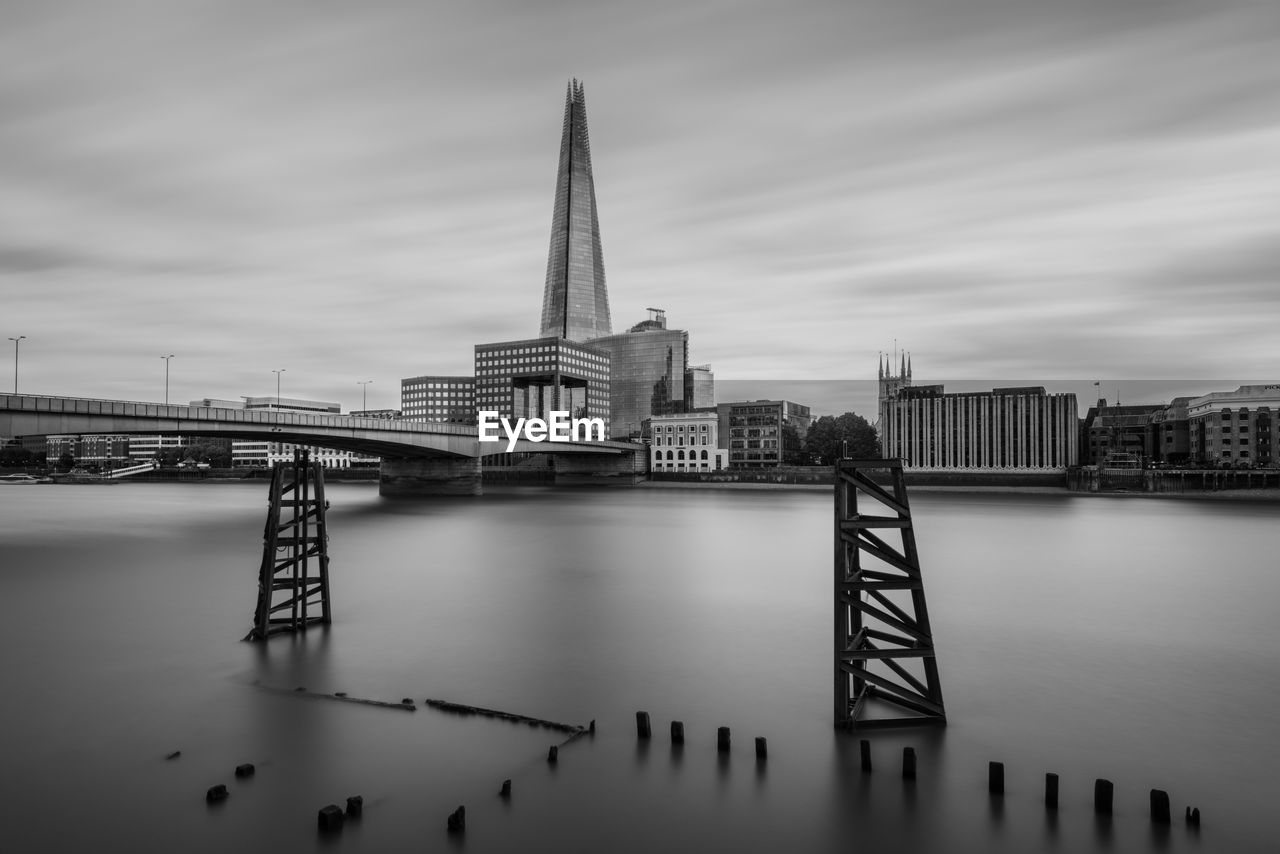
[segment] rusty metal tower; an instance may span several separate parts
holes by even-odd
[[[839,727],[850,728],[919,725],[945,725],[946,718],[901,459],[842,459],[835,464],[834,683],[834,722]]]
[[[327,535],[322,463],[311,461],[308,450],[295,450],[292,463],[276,463],[273,470],[259,576],[258,598],[253,627],[244,640],[264,640],[272,634],[304,630],[310,625],[331,623],[328,570]]]

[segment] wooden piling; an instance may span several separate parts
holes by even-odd
[[[996,795],[1004,795],[1004,765],[1002,762],[992,761],[989,764],[989,793]]]
[[[913,747],[904,747],[902,761],[902,778],[905,780],[915,780],[917,771],[916,754]]]
[[[767,739],[764,737],[755,737],[755,753],[758,760],[763,760],[767,759]]]
[[[670,727],[671,741],[673,745],[683,745],[685,741],[684,726],[682,721],[672,721]]]
[[[871,750],[871,745],[869,740],[864,739],[860,741],[860,760],[862,772],[869,773],[873,770]]]
[[[558,760],[558,746],[552,745],[549,749],[547,759],[548,763],[555,764]]]
[[[1169,795],[1165,790],[1151,789],[1150,794],[1150,810],[1152,823],[1168,826],[1171,822],[1171,812]]]
[[[1052,809],[1057,809],[1058,805],[1059,787],[1059,778],[1058,774],[1049,772],[1045,776],[1045,791],[1044,802],[1046,807]]]
[[[461,833],[465,831],[465,806],[460,806],[447,818],[447,831],[450,833]]]
[[[1188,806],[1186,809],[1186,823],[1188,826],[1198,828],[1200,825],[1200,809]]]
[[[512,787],[512,783],[511,779],[505,779],[501,785],[500,794],[501,797],[508,798],[511,796]]]
[[[363,797],[359,795],[346,798],[346,816],[353,819],[362,816],[363,808]]]
[[[229,797],[229,792],[224,784],[218,784],[208,789],[206,793],[206,801],[210,803],[221,802]]]
[[[717,748],[719,753],[726,753],[730,752],[730,727],[719,727],[717,731]]]
[[[254,765],[250,763],[247,763],[236,766],[235,771],[235,777],[240,778],[245,778],[253,776],[256,770]]]
[[[1099,814],[1112,815],[1114,787],[1112,781],[1100,778],[1095,780],[1094,797],[1095,812]]]
[[[644,711],[636,711],[637,738],[642,739],[649,739],[651,736],[651,729],[649,713]]]
[[[319,830],[323,832],[335,832],[341,830],[345,819],[343,812],[336,804],[330,804],[320,809],[318,813],[317,822]]]

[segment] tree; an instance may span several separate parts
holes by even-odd
[[[851,458],[869,459],[881,457],[880,443],[873,427],[862,417],[852,412],[847,412],[837,417],[827,415],[821,417],[812,423],[805,439],[804,454],[812,464],[831,465],[844,454]]]

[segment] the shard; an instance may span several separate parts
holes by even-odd
[[[561,337],[573,341],[583,341],[612,334],[589,145],[583,87],[579,81],[572,80],[567,91],[545,286],[540,335]]]

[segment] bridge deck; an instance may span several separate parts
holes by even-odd
[[[331,447],[383,456],[417,457],[422,456],[478,457],[504,453],[507,443],[479,443],[475,425],[357,417],[333,414],[315,414],[38,395],[8,395],[0,395],[0,436],[68,434],[142,434],[201,435]],[[568,454],[610,454],[633,453],[642,446],[624,442],[530,442],[524,439],[516,444],[516,452]]]

